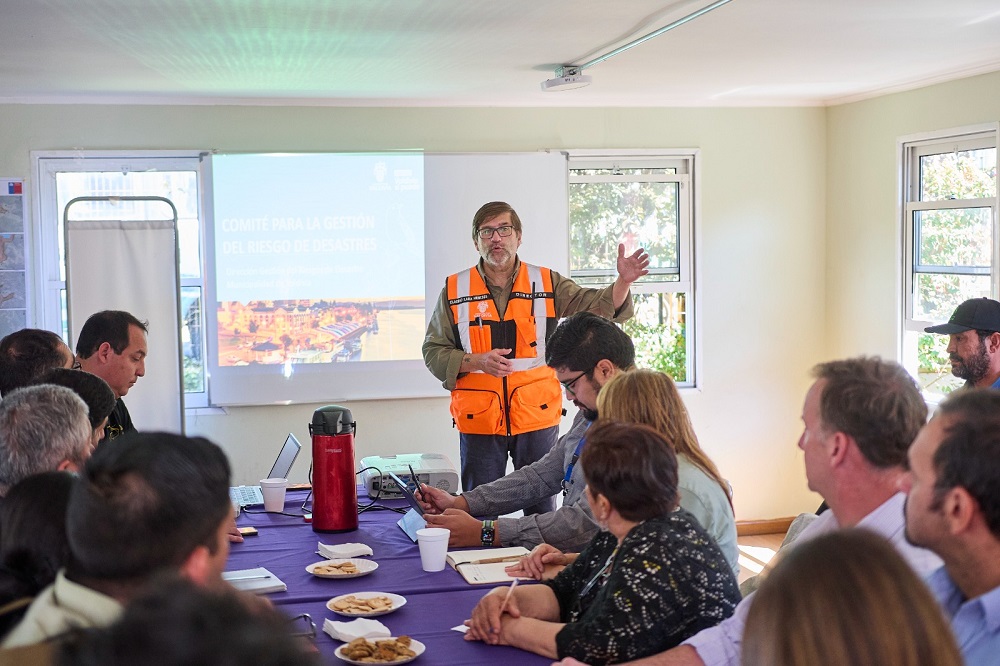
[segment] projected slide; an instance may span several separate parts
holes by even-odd
[[[397,153],[367,154],[287,154],[215,155],[212,160],[218,361],[219,367],[418,359],[425,330],[424,239],[424,171],[422,154]]]

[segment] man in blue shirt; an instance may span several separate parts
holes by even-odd
[[[928,577],[928,584],[949,619],[959,647],[968,666],[996,664],[1000,650],[1000,492],[1000,392],[971,390],[958,392],[942,403],[936,415],[921,431],[908,452],[910,470],[900,483],[907,495],[906,516],[906,537],[913,544],[929,548],[942,558],[944,566]]]
[[[1000,302],[986,298],[974,298],[961,303],[955,310],[947,323],[925,328],[925,332],[949,335],[948,351],[954,376],[967,380],[965,387],[1000,388]]]

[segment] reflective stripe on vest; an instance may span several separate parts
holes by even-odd
[[[557,426],[563,413],[561,388],[552,369],[545,365],[545,340],[550,323],[556,322],[551,270],[522,263],[514,279],[504,316],[500,316],[485,281],[475,267],[450,276],[446,281],[448,302],[453,325],[465,353],[484,353],[496,348],[512,348],[513,373],[502,379],[481,371],[474,371],[458,377],[451,396],[451,414],[459,431],[468,434],[497,435],[514,435]]]
[[[470,338],[470,328],[481,322],[523,320],[528,316],[534,317],[535,339],[534,355],[528,357],[515,355],[512,361],[514,371],[523,371],[544,365],[546,333],[549,319],[555,319],[554,295],[550,270],[522,262],[513,284],[504,315],[500,316],[487,286],[477,269],[473,267],[451,276],[447,279],[448,299],[452,316],[463,350],[469,353],[481,353],[486,350],[475,351]]]

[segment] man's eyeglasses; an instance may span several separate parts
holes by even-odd
[[[494,233],[498,233],[501,238],[509,237],[513,231],[513,226],[507,225],[493,228],[480,228],[477,233],[480,239],[484,240],[488,240],[493,237]]]
[[[317,631],[316,625],[309,614],[301,614],[289,619],[290,629],[290,636],[295,637],[300,637],[312,639],[316,639]]]
[[[591,371],[581,373],[573,379],[566,382],[561,382],[563,387],[570,396],[576,397],[576,392],[574,386],[581,378],[591,373]]]

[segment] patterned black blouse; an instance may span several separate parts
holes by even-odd
[[[617,549],[617,538],[609,532],[600,532],[589,544],[575,562],[546,584],[552,588],[559,602],[561,621],[568,623],[556,636],[558,658],[572,657],[593,665],[619,663],[661,652],[673,647],[702,630],[717,624],[732,614],[741,597],[732,570],[715,542],[688,512],[680,510],[663,517],[647,520],[631,530]]]

